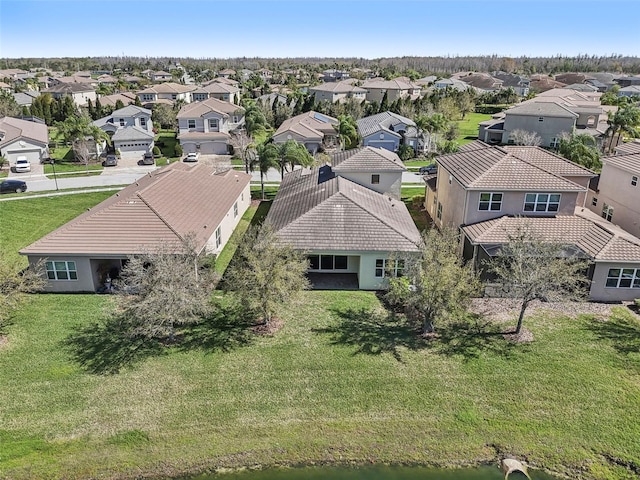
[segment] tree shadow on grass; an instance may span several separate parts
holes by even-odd
[[[438,330],[439,340],[433,344],[434,351],[449,356],[462,356],[466,361],[478,358],[485,354],[510,358],[516,353],[521,353],[529,350],[529,344],[517,344],[504,338],[504,325],[493,323],[486,320],[481,316],[473,313],[467,313],[465,317],[460,320],[448,323]]]
[[[419,331],[413,325],[409,324],[403,316],[385,312],[377,312],[363,308],[359,309],[334,310],[334,314],[339,318],[338,325],[312,330],[317,333],[328,334],[332,337],[331,345],[345,345],[358,347],[353,355],[360,354],[378,355],[389,352],[397,361],[402,361],[401,348],[412,350],[417,350],[423,347],[425,342],[419,335]]]
[[[450,356],[460,355],[466,360],[478,358],[482,354],[498,355],[509,358],[516,351],[526,351],[529,347],[525,345],[518,345],[508,341],[503,336],[502,327],[483,320],[480,316],[471,314],[459,321],[440,327],[434,335],[426,337],[422,335],[420,326],[403,315],[396,312],[377,312],[363,308],[359,309],[335,310],[334,314],[340,319],[336,325],[320,329],[314,329],[314,332],[331,335],[333,345],[345,345],[357,347],[354,354],[378,355],[384,353],[390,353],[397,360],[402,362],[401,349],[415,351],[428,348],[435,353]]]
[[[630,315],[625,315],[614,310],[613,314],[605,321],[593,316],[587,317],[587,329],[594,333],[598,339],[608,341],[620,354],[627,355],[639,354],[635,361],[640,367],[640,322],[635,318]]]
[[[101,322],[97,322],[80,328],[69,336],[63,342],[63,346],[70,354],[73,360],[88,372],[96,374],[118,374],[124,367],[129,367],[149,357],[163,354],[165,350],[164,346],[158,341],[139,336],[131,336],[129,323],[116,317]]]
[[[239,303],[217,303],[212,312],[200,323],[188,326],[182,329],[178,349],[185,351],[198,349],[207,352],[221,351],[227,352],[239,347],[250,344],[253,337],[250,328],[254,325],[255,315]]]

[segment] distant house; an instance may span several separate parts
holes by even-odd
[[[640,236],[640,143],[632,142],[616,149],[617,155],[605,157],[601,160],[603,165],[597,183],[592,183],[589,192],[589,198],[586,205],[590,210],[635,236]],[[635,152],[624,154],[624,150]]]
[[[204,164],[189,165],[179,162],[150,173],[83,214],[20,251],[21,255],[27,256],[31,265],[40,260],[45,260],[48,282],[45,290],[51,292],[92,292],[101,289],[107,275],[115,279],[129,256],[152,251],[160,247],[180,247],[187,237],[193,235],[198,253],[219,253],[224,247],[250,203],[250,175],[232,170],[219,173]]]
[[[636,96],[640,97],[640,84],[638,85],[633,85],[621,88],[618,91],[618,97],[632,97]]]
[[[465,91],[471,89],[479,93],[480,93],[476,88],[458,79],[452,78],[442,78],[435,80],[434,85],[433,83],[434,88],[440,90],[449,88],[460,91]]]
[[[390,80],[385,80],[381,78],[377,78],[366,80],[361,87],[367,90],[366,96],[366,100],[370,102],[376,102],[381,103],[386,93],[388,102],[393,102],[399,99],[408,97],[417,98],[421,93],[422,86],[412,83],[407,77],[400,77]]]
[[[351,78],[348,72],[343,70],[333,69],[327,69],[322,72],[322,82],[337,82]]]
[[[91,100],[94,104],[97,97],[95,89],[91,84],[79,83],[61,83],[41,91],[41,93],[49,93],[53,98],[58,99],[63,98],[67,95],[71,97],[76,105],[81,106],[86,105],[88,100]]]
[[[40,91],[26,91],[24,92],[18,92],[12,94],[17,104],[21,107],[25,106],[30,107],[32,104],[34,99],[40,95]]]
[[[469,72],[455,78],[475,88],[484,92],[495,92],[503,88],[503,81],[486,73]]]
[[[194,86],[189,86],[171,82],[165,82],[136,92],[141,102],[145,106],[151,106],[155,103],[167,103],[172,104],[180,100],[189,103],[191,100],[190,92],[197,88]]]
[[[229,84],[217,82],[212,82],[191,92],[192,101],[202,101],[210,98],[214,98],[223,101],[238,104],[240,100],[240,90],[237,86]]]
[[[120,151],[121,155],[133,158],[140,157],[145,153],[152,151],[154,144],[153,124],[151,119],[152,111],[147,109],[133,105],[130,105],[115,111],[110,115],[97,120],[92,123],[100,128],[110,135],[114,148]]]
[[[401,145],[405,144],[411,146],[415,151],[420,152],[424,150],[423,138],[419,135],[414,121],[395,113],[387,111],[359,119],[356,123],[360,137],[364,146],[380,147],[393,152],[398,150]]]
[[[288,140],[295,140],[304,144],[307,149],[311,154],[315,154],[318,150],[328,148],[334,148],[338,145],[337,130],[338,120],[332,117],[312,111],[310,111],[285,120],[273,135],[273,139],[274,143],[284,143]]]
[[[342,177],[379,193],[385,194],[396,199],[400,199],[402,175],[406,168],[398,155],[383,148],[365,147],[337,152],[332,155],[332,166],[333,172]]]
[[[44,124],[34,122],[10,117],[0,117],[0,155],[5,157],[10,165],[14,165],[17,157],[24,157],[32,163],[36,164],[40,163],[43,159],[49,157],[48,142],[48,127]]]
[[[236,71],[232,69],[224,69],[218,73],[219,76],[223,78],[228,78],[232,76],[236,75]]]
[[[13,92],[13,88],[10,85],[0,81],[0,91],[6,92],[9,93]]]
[[[356,86],[349,82],[338,81],[336,82],[325,83],[309,88],[309,91],[314,94],[316,102],[320,103],[326,101],[331,103],[342,102],[352,98],[363,103],[366,97],[367,90],[363,88]]]
[[[502,81],[502,88],[505,89],[511,88],[515,91],[518,96],[525,97],[529,94],[530,90],[530,80],[527,78],[520,75],[510,73],[502,72],[493,72],[492,75],[495,78]]]
[[[242,126],[244,122],[244,109],[240,106],[213,98],[192,103],[181,108],[177,116],[178,124],[178,139],[182,148],[185,153],[199,152],[203,154],[228,154],[230,133]]]
[[[154,71],[156,72],[151,72],[149,76],[152,82],[161,82],[170,81],[173,79],[173,75],[171,73],[164,71]]]
[[[374,290],[384,288],[390,271],[401,275],[403,267],[401,256],[418,252],[421,241],[420,235],[406,207],[402,201],[374,191],[349,180],[325,165],[319,168],[295,170],[285,175],[265,222],[273,226],[280,241],[307,253],[309,264],[308,273],[315,287],[322,286],[324,280],[340,276],[343,288]],[[367,175],[373,175],[376,171],[370,170]]]
[[[130,105],[135,103],[136,98],[136,94],[132,92],[123,92],[110,95],[100,96],[99,99],[101,106],[115,107],[116,103],[120,100],[124,106]]]

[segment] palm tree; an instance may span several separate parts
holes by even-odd
[[[596,169],[601,167],[600,156],[595,138],[591,135],[582,133],[563,137],[560,142],[559,151],[561,155],[569,160],[584,166],[590,169]]]
[[[431,151],[433,146],[437,144],[437,135],[442,132],[447,128],[448,122],[445,116],[441,113],[435,113],[430,116],[421,115],[416,118],[415,121],[419,134],[423,132],[428,131],[427,152]]]
[[[261,198],[265,200],[264,189],[264,177],[270,168],[276,168],[280,165],[278,161],[279,157],[278,148],[272,143],[258,145],[256,149],[257,154],[249,166],[250,171],[254,171],[256,168],[260,171],[261,191]]]
[[[617,140],[616,144],[620,142],[623,133],[635,137],[640,136],[640,108],[633,105],[626,105],[619,108],[614,114],[610,116],[607,122],[609,126],[606,132],[610,137],[608,148],[610,154],[614,147],[614,138],[617,134]]]
[[[291,139],[277,146],[278,156],[278,163],[280,167],[281,176],[284,176],[284,172],[289,168],[292,170],[298,165],[305,167],[313,165],[314,159],[303,144]]]
[[[350,115],[340,115],[338,118],[339,122],[338,127],[338,134],[339,140],[342,150],[354,148],[358,143],[359,138],[355,122]]]

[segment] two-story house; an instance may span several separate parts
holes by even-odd
[[[632,147],[637,146],[638,153],[619,154],[602,158],[602,169],[597,182],[591,185],[587,206],[590,210],[635,236],[640,236],[640,145],[631,143]]]
[[[462,256],[482,272],[491,259],[518,229],[525,226],[542,239],[564,244],[566,254],[585,258],[591,263],[586,276],[590,282],[589,298],[600,301],[614,301],[635,299],[640,291],[640,239],[590,212],[579,200],[586,199],[587,183],[595,173],[537,147],[490,147],[475,141],[455,154],[437,157],[438,171],[435,183],[427,181],[426,205],[428,212],[433,214],[434,222],[439,228],[446,225],[460,228],[462,235]]]
[[[361,148],[337,152],[332,155],[332,169],[334,173],[353,182],[396,199],[400,199],[402,178],[402,173],[407,170],[398,155],[383,148],[363,147]]]
[[[393,152],[398,150],[399,146],[405,144],[411,146],[416,152],[420,152],[424,151],[424,138],[418,131],[414,121],[393,112],[387,111],[357,120],[357,125],[358,133],[362,139],[363,145],[383,148]]]
[[[192,91],[191,94],[192,102],[201,101],[212,98],[236,104],[239,104],[240,98],[240,90],[237,86],[230,84],[218,82],[211,82],[209,84]]]
[[[191,92],[198,87],[191,85],[183,85],[173,82],[164,82],[136,92],[143,106],[149,107],[156,103],[167,103],[172,104],[180,100],[190,104],[191,100]]]
[[[202,101],[196,102],[183,106],[177,115],[178,125],[178,139],[185,154],[199,152],[203,154],[228,154],[230,133],[244,125],[244,109],[240,106],[213,98]]]
[[[366,96],[366,100],[370,102],[376,102],[381,103],[386,93],[388,102],[393,102],[399,99],[403,99],[407,97],[416,98],[421,94],[421,87],[413,83],[406,77],[399,77],[391,80],[385,80],[381,78],[377,78],[366,80],[361,87],[367,90]]]
[[[340,81],[338,82],[331,82],[325,83],[309,88],[309,91],[313,93],[317,103],[326,102],[334,103],[337,102],[343,102],[351,98],[361,102],[365,100],[367,91],[366,89],[353,85],[353,83],[348,81]]]
[[[91,123],[96,126],[105,131],[111,138],[113,148],[119,151],[123,157],[135,158],[139,158],[145,153],[152,152],[154,144],[153,122],[151,118],[152,114],[151,110],[133,105],[129,105],[121,109],[116,110],[110,115],[97,120]]]
[[[82,106],[87,105],[88,100],[91,100],[94,104],[97,97],[95,89],[90,83],[60,83],[56,85],[42,90],[41,93],[48,93],[55,99],[60,99],[69,95],[77,106]]]
[[[288,140],[295,140],[303,144],[311,154],[315,154],[318,150],[334,148],[338,145],[338,135],[337,128],[339,121],[335,118],[314,111],[310,111],[285,120],[273,135],[273,140],[275,144],[284,143]]]

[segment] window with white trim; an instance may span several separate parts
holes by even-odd
[[[219,248],[221,245],[221,230],[219,226],[215,231],[215,240],[216,248]]]
[[[142,94],[142,101],[154,101],[154,94]]]
[[[195,129],[196,127],[196,120],[194,119],[189,119],[188,122],[188,129]]]
[[[235,115],[233,116],[232,117],[232,123],[239,123],[240,119],[240,117]]]
[[[638,182],[638,177],[636,176],[632,176],[631,181],[631,185],[633,186],[637,186]]]
[[[604,203],[603,206],[602,215],[601,213],[602,218],[604,218],[608,221],[612,221],[614,210],[613,206],[607,205],[609,204]]]
[[[617,268],[613,268],[608,271],[606,283],[606,287],[611,288],[640,288],[640,269],[629,268],[623,269]]]
[[[401,277],[403,274],[405,265],[404,264],[404,260],[400,259],[393,260],[387,259],[376,259],[375,270],[375,277],[382,278],[386,277],[390,275],[394,277]]]
[[[598,201],[597,197],[592,197],[592,206],[597,206]]]
[[[559,148],[560,144],[560,138],[556,137],[553,137],[550,142],[550,148],[555,149]]]
[[[218,119],[216,118],[210,118],[209,121],[209,130],[217,130],[219,127]]]
[[[119,125],[121,126],[125,126],[126,123],[124,118],[120,118],[119,121]]]
[[[481,211],[500,211],[501,209],[503,194],[501,193],[494,193],[487,192],[483,193],[480,193],[480,197],[478,209]]]
[[[524,212],[557,212],[559,209],[559,205],[561,197],[561,194],[541,193],[528,193],[525,195]]]
[[[144,117],[140,117],[140,126],[144,128],[146,128],[147,122],[146,123],[146,118]]]
[[[443,210],[442,205],[439,201],[437,207],[437,218],[440,220],[442,220],[442,212]]]
[[[46,270],[47,276],[49,280],[77,280],[77,274],[76,263],[73,261],[47,261],[45,265],[46,265]]]
[[[234,213],[234,217],[235,219],[238,215],[238,204],[239,203],[235,202],[233,208]]]
[[[371,177],[371,184],[379,184],[380,182],[380,175],[378,174],[372,174]]]

